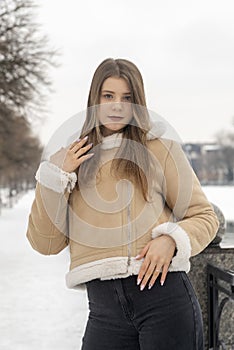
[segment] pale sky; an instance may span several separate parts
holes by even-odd
[[[48,98],[49,115],[39,130],[43,143],[47,143],[55,130],[68,119],[86,108],[89,88],[94,71],[101,61],[108,57],[129,59],[137,65],[142,74],[144,81],[148,107],[167,120],[177,131],[183,142],[212,141],[216,133],[222,129],[230,128],[234,112],[234,0],[198,0],[194,1],[184,0],[120,0],[116,1],[104,0],[95,1],[63,0],[36,0],[39,5],[37,21],[41,23],[43,31],[49,36],[51,46],[60,49],[61,55],[59,59],[61,66],[51,71],[54,92]]]

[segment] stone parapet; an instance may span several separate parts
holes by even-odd
[[[218,246],[208,246],[203,252],[196,256],[190,259],[191,263],[191,270],[188,275],[193,285],[202,309],[204,325],[205,350],[208,350],[208,303],[207,280],[207,263],[214,265],[222,269],[228,269],[234,271],[234,248],[222,249]],[[224,308],[221,318],[220,327],[220,338],[224,340],[227,346],[226,350],[234,350],[234,303],[229,301]],[[221,300],[226,296],[221,292],[219,296],[220,300]]]

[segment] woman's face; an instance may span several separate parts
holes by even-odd
[[[116,77],[108,77],[104,82],[101,89],[100,98],[100,102],[98,117],[100,122],[105,128],[105,136],[109,135],[113,133],[118,132],[126,126],[130,122],[132,118],[132,114],[131,93],[129,86],[125,79]]]

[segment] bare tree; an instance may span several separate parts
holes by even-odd
[[[48,38],[40,33],[40,26],[36,23],[34,13],[36,5],[32,0],[0,0],[0,203],[1,201],[1,188],[8,188],[10,193],[14,192],[18,192],[34,181],[34,174],[39,162],[42,149],[38,137],[32,134],[32,128],[29,121],[33,120],[44,115],[46,96],[51,90],[51,81],[49,75],[49,70],[52,66],[56,66],[55,59],[58,53],[54,49],[49,49]]]
[[[40,33],[40,26],[34,21],[34,11],[35,5],[32,0],[1,0],[0,3],[0,103],[5,105],[10,109],[16,111],[20,114],[32,119],[32,116],[39,115],[38,111],[43,110],[46,95],[51,84],[48,73],[51,66],[56,65],[55,60],[57,54],[56,50],[48,49],[48,38]]]
[[[34,177],[35,171],[39,164],[42,150],[40,143],[37,137],[33,135],[28,121],[22,116],[17,116],[11,111],[4,110],[4,112],[0,106],[0,154],[1,158],[0,167],[0,186],[5,188],[14,189],[17,193],[22,189],[27,189],[28,186],[34,182]]]

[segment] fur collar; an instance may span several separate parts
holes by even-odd
[[[105,150],[119,147],[122,141],[122,134],[120,133],[115,133],[109,136],[103,137],[102,141],[101,148]],[[166,129],[166,127],[164,123],[160,121],[157,122],[151,123],[151,127],[148,133],[147,134],[147,140],[151,140],[159,138],[165,133]]]

